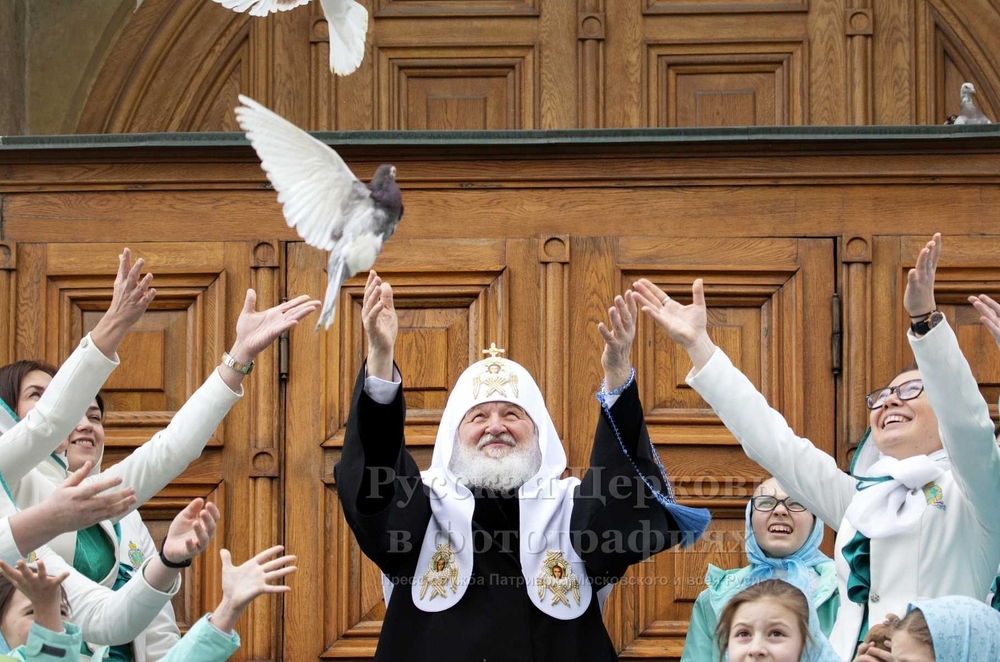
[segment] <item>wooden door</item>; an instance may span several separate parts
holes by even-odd
[[[599,387],[601,342],[596,326],[613,297],[641,275],[652,279],[681,301],[690,296],[690,283],[698,276],[706,278],[712,337],[797,428],[831,454],[834,448],[834,381],[830,359],[831,300],[834,290],[834,242],[827,239],[683,239],[547,236],[534,239],[401,240],[389,242],[378,263],[379,273],[393,285],[401,325],[395,353],[407,386],[407,443],[420,467],[428,467],[437,424],[449,390],[462,370],[494,340],[536,377],[567,449],[571,472],[585,470],[598,414],[593,392]],[[332,469],[340,454],[353,384],[366,352],[359,313],[364,280],[356,277],[342,291],[337,320],[328,332],[292,335],[287,401],[286,545],[299,555],[300,575],[286,601],[285,659],[371,658],[384,612],[378,570],[360,551],[340,511]],[[742,563],[743,507],[761,475],[707,406],[683,382],[689,367],[686,357],[644,318],[633,354],[651,435],[685,503],[709,506],[716,518],[708,537],[688,552],[667,552],[634,568],[609,600],[605,621],[622,656],[672,660],[680,655],[690,610],[709,562],[728,567]],[[287,296],[325,288],[324,255],[297,243],[288,245]]]
[[[118,348],[121,364],[102,388],[107,408],[105,467],[117,462],[168,424],[173,414],[210,374],[235,338],[235,324],[248,286],[257,289],[259,309],[273,305],[281,298],[278,242],[230,242],[130,243],[134,255],[146,259],[158,297]],[[184,585],[173,603],[182,632],[218,604],[221,594],[220,547],[229,548],[237,562],[278,541],[280,460],[278,379],[275,348],[259,356],[254,374],[244,382],[245,397],[236,404],[212,438],[203,454],[177,479],[139,510],[158,544],[176,513],[197,496],[216,502],[224,515],[213,545],[184,572]],[[38,358],[56,364],[66,359],[82,336],[91,330],[110,303],[121,243],[20,243],[16,245],[17,272],[15,358]],[[281,612],[277,598],[258,599],[239,624],[243,645],[235,660],[277,658]]]

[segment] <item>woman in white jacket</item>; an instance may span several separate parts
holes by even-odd
[[[91,641],[108,645],[130,641],[142,631],[179,588],[179,570],[166,567],[159,558],[150,559],[119,592],[114,592],[78,574],[44,544],[55,536],[127,512],[134,504],[133,489],[106,491],[122,482],[120,478],[88,479],[87,484],[81,484],[90,466],[73,474],[47,498],[20,512],[15,506],[4,477],[17,477],[41,461],[68,435],[112,370],[118,365],[116,351],[122,339],[142,315],[157,292],[149,286],[153,275],[140,276],[143,260],[132,263],[127,247],[119,257],[119,267],[110,308],[53,378],[50,392],[35,398],[35,406],[19,420],[12,410],[0,411],[0,551],[0,558],[10,564],[30,555],[45,561],[55,574],[70,573],[63,586],[76,607],[75,619]],[[167,552],[180,562],[200,551],[197,542],[206,525],[200,512],[194,520],[185,521],[172,538]]]
[[[889,612],[901,614],[913,600],[957,594],[984,600],[1000,559],[1000,458],[987,405],[950,326],[936,309],[933,287],[941,246],[939,234],[923,248],[909,276],[903,304],[912,320],[908,339],[920,369],[902,372],[886,387],[869,395],[871,434],[857,451],[850,476],[840,470],[834,459],[794,433],[722,351],[715,347],[706,331],[706,310],[701,280],[694,281],[692,305],[679,305],[646,279],[638,282],[635,289],[644,309],[688,353],[695,366],[686,380],[714,409],[750,457],[778,479],[786,491],[838,532],[835,553],[841,602],[831,641],[841,658],[849,661],[869,624],[881,623]]]
[[[136,509],[163,488],[200,455],[210,437],[242,393],[242,382],[258,354],[288,329],[319,306],[305,295],[261,312],[255,312],[256,294],[250,289],[236,325],[236,342],[218,367],[175,415],[169,425],[121,462],[108,469],[103,475],[121,478],[123,485],[135,488]],[[48,545],[85,576],[112,589],[119,589],[138,570],[144,559],[156,554],[138,512],[131,512],[124,518],[113,517],[96,525],[56,537]],[[103,402],[95,397],[77,425],[55,452],[15,482],[7,480],[18,506],[25,508],[48,498],[69,473],[89,462],[94,468],[92,476],[99,474],[104,447]],[[35,405],[35,394],[49,390],[54,368],[38,362],[22,361],[0,368],[0,398],[20,416],[26,416]],[[180,638],[169,603],[133,642],[112,648],[110,659],[150,662],[160,659]]]

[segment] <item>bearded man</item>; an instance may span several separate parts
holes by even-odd
[[[606,379],[598,395],[602,409],[591,456],[591,467],[582,479],[560,479],[566,468],[566,455],[536,383],[522,366],[499,356],[503,351],[492,344],[487,357],[466,369],[452,390],[438,429],[430,469],[421,473],[403,443],[405,408],[401,376],[392,359],[398,326],[390,285],[370,272],[362,309],[369,354],[356,382],[342,458],[335,472],[345,516],[363,551],[382,571],[387,608],[375,661],[432,660],[443,662],[608,661],[618,659],[602,620],[602,603],[629,566],[679,542],[690,545],[708,526],[707,511],[678,506],[648,437],[629,356],[638,314],[631,290],[609,310],[610,326],[598,325],[606,344],[602,359]]]

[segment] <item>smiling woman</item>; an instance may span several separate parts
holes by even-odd
[[[911,322],[908,340],[920,369],[903,371],[886,387],[867,396],[871,429],[856,453],[850,475],[843,473],[833,458],[793,432],[783,418],[712,342],[706,331],[707,317],[702,281],[694,281],[694,303],[682,307],[645,279],[635,285],[644,309],[688,353],[695,366],[686,381],[712,406],[749,456],[777,478],[786,491],[838,532],[835,547],[841,606],[830,639],[842,659],[850,659],[871,623],[881,623],[889,613],[902,613],[914,599],[958,594],[982,601],[986,597],[1000,561],[1000,511],[994,507],[1000,499],[1000,456],[988,407],[951,328],[936,308],[933,279],[941,252],[941,235],[937,235],[922,248],[908,277],[903,303]]]

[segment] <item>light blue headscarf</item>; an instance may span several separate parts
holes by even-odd
[[[1000,614],[985,603],[966,596],[947,596],[939,598],[918,601],[910,605],[909,610],[918,609],[922,612],[931,635],[936,659],[942,662],[997,662],[1000,658]]]
[[[824,523],[814,516],[814,526],[809,536],[800,549],[793,554],[783,558],[773,558],[764,553],[754,535],[751,521],[753,509],[751,500],[747,505],[745,512],[745,547],[749,563],[753,569],[744,581],[744,587],[769,579],[781,578],[799,588],[808,598],[814,594],[812,583],[814,575],[811,569],[815,566],[832,560],[819,550],[824,534]],[[777,577],[778,570],[785,570],[786,577]]]
[[[842,662],[840,656],[836,653],[821,629],[817,612],[814,603],[804,592],[809,606],[809,632],[811,640],[807,640],[805,647],[799,659],[800,662]],[[728,650],[724,659],[729,662]]]

